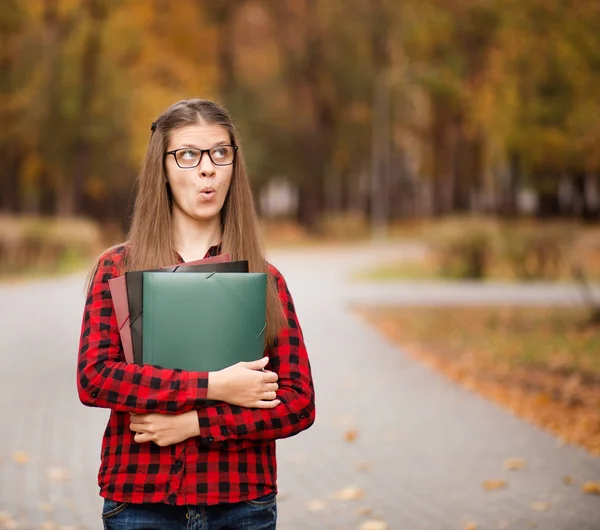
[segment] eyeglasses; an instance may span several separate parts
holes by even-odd
[[[233,163],[238,146],[234,145],[220,145],[210,149],[184,148],[173,150],[165,153],[165,155],[173,155],[178,166],[183,169],[189,169],[197,167],[200,163],[205,152],[207,153],[212,163],[216,166],[227,166]]]

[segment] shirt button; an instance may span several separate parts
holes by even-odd
[[[306,413],[302,412],[299,415],[300,418],[304,418],[306,417]]]
[[[96,398],[98,394],[98,392],[97,391],[93,391],[91,395],[92,395],[92,397]]]
[[[208,442],[211,443],[215,442],[214,441],[214,438],[211,436],[208,437]]]
[[[178,460],[176,460],[175,464],[177,467],[181,467],[182,465],[182,461]]]

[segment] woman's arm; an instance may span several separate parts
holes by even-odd
[[[179,370],[161,369],[148,365],[141,366],[124,362],[120,344],[118,326],[113,306],[108,280],[118,275],[115,259],[119,259],[120,255],[115,252],[114,258],[107,254],[101,259],[94,276],[85,305],[82,322],[77,371],[77,381],[80,400],[86,406],[109,408],[122,412],[145,413],[151,412],[174,413],[185,412],[204,405],[209,397],[209,374],[205,372],[188,372]]]
[[[277,397],[281,403],[273,408],[265,409],[249,408],[223,403],[198,408],[198,419],[200,430],[200,440],[207,445],[233,439],[269,440],[290,437],[310,427],[315,419],[314,389],[310,365],[300,325],[298,321],[291,295],[283,276],[273,268],[277,282],[279,294],[289,326],[281,331],[275,345],[269,350],[270,369],[279,375]],[[229,397],[220,395],[220,399],[229,402]]]

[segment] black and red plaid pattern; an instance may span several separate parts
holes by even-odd
[[[148,365],[139,366],[125,362],[108,283],[109,279],[119,275],[119,265],[126,251],[124,245],[108,251],[102,256],[86,301],[83,317],[78,362],[78,388],[80,399],[85,405],[112,409],[103,439],[101,462],[98,478],[101,496],[115,500],[134,503],[159,502],[179,505],[232,503],[260,497],[277,490],[276,473],[275,440],[292,436],[311,426],[315,419],[314,391],[309,361],[292,299],[283,276],[271,265],[270,272],[276,279],[279,293],[288,321],[288,327],[282,330],[274,346],[266,352],[270,359],[267,368],[278,373],[280,406],[268,410],[243,408],[223,403],[206,405],[208,374],[158,368]],[[130,428],[129,413],[182,413],[195,409],[198,413],[201,435],[172,446],[161,447],[153,443],[137,444]],[[214,246],[207,255],[215,254]]]

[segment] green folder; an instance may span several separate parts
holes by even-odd
[[[252,361],[262,358],[265,347],[267,274],[263,273],[246,273],[190,272],[183,274],[166,274],[162,272],[143,272],[143,311],[144,315],[143,338],[144,363],[167,368],[195,371],[217,371],[241,361]]]

